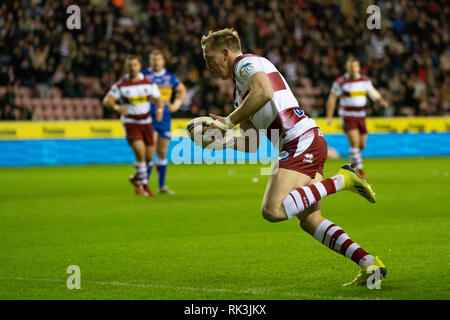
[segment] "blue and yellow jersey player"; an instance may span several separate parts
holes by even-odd
[[[156,112],[163,112],[162,121],[153,121],[154,141],[154,149],[156,146],[157,159],[155,163],[157,168],[159,180],[159,194],[176,194],[166,184],[167,161],[166,157],[171,135],[171,113],[175,112],[180,108],[186,93],[186,88],[175,75],[169,72],[165,68],[165,60],[163,54],[160,50],[153,50],[149,56],[149,62],[150,68],[140,71],[149,78],[153,83],[157,84],[161,94],[161,98],[165,104],[164,109],[157,109],[156,105],[151,104],[151,115],[153,119],[157,119]],[[154,162],[152,160],[148,167],[148,177],[150,180],[150,176]]]

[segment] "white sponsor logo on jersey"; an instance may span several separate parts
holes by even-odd
[[[304,159],[301,161],[308,163],[313,163],[313,161],[314,155],[310,153],[306,153],[304,156]]]

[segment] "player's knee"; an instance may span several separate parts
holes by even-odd
[[[308,230],[310,224],[308,220],[305,216],[299,215],[298,218],[300,227],[304,230]]]
[[[144,162],[146,161],[146,157],[145,152],[137,152],[136,154],[136,158],[137,162]]]
[[[262,208],[262,215],[264,219],[270,222],[277,222],[282,221],[287,219],[287,217],[285,213],[281,210],[281,206],[279,209],[278,207],[265,204]]]
[[[166,153],[164,152],[157,152],[157,155],[158,159],[166,159]]]
[[[299,222],[300,227],[305,231],[311,234],[313,234],[316,228],[316,227],[321,221],[322,220],[320,210],[306,210],[306,212],[302,212],[302,214],[297,215]]]

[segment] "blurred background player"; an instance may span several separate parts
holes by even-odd
[[[146,196],[154,196],[148,186],[147,171],[147,165],[153,160],[153,139],[152,118],[150,114],[150,102],[155,103],[159,111],[156,114],[156,120],[161,120],[164,105],[157,85],[153,84],[150,79],[143,75],[140,71],[142,67],[139,59],[135,56],[129,56],[125,62],[126,74],[110,88],[103,101],[104,106],[113,109],[120,114],[122,123],[126,133],[127,140],[135,155],[136,163],[135,161],[136,172],[134,176],[130,177],[130,182],[134,185],[136,194]],[[117,104],[118,100],[122,104]]]
[[[166,158],[167,152],[171,137],[171,114],[177,111],[180,107],[186,94],[186,88],[174,74],[169,72],[165,68],[165,60],[161,50],[153,50],[149,56],[149,62],[150,68],[141,71],[142,73],[158,86],[161,94],[161,98],[164,102],[164,107],[161,121],[157,121],[153,122],[154,134],[153,132],[154,144],[151,150],[156,146],[157,159],[155,164],[157,168],[159,180],[158,187],[158,192],[164,194],[176,194],[166,184],[166,175],[168,162]],[[157,117],[156,113],[161,111],[153,104],[151,106],[151,114],[153,118]],[[154,162],[150,161],[147,171],[149,180]]]
[[[352,168],[356,169],[361,177],[365,179],[366,176],[363,170],[362,157],[362,150],[365,148],[367,139],[366,114],[365,108],[367,101],[366,95],[384,107],[388,107],[388,102],[382,98],[379,92],[374,88],[370,79],[360,74],[360,66],[359,61],[354,58],[349,58],[346,63],[347,72],[343,75],[339,76],[333,83],[327,103],[327,121],[328,125],[332,126],[333,117],[337,98],[340,97],[339,104],[340,104],[339,113],[342,125],[350,145],[350,159]]]

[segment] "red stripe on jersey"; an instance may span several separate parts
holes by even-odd
[[[131,115],[130,114],[124,117],[136,120],[142,120],[146,119],[150,116],[150,112],[149,112],[145,114]]]
[[[309,186],[311,191],[314,196],[316,202],[318,202],[321,198],[320,193],[315,185],[311,185]]]
[[[279,72],[274,72],[267,74],[267,75],[270,81],[274,92],[287,89],[286,88],[286,86]]]
[[[141,85],[148,84],[146,85],[153,84],[148,78],[144,78],[144,79],[137,81],[131,81],[123,80],[120,84],[119,82],[118,87],[125,87],[130,86]]]
[[[306,118],[305,114],[299,117],[298,114],[294,111],[295,109],[302,110],[298,107],[291,107],[293,108],[288,108],[283,110],[278,113],[276,117],[272,122],[267,129],[268,131],[275,130],[279,130],[279,134],[281,135],[281,133],[291,128],[297,123]],[[268,137],[270,136],[272,135],[268,135]]]
[[[340,250],[340,254],[345,255],[347,248],[353,243],[354,243],[351,239],[347,239],[341,246]]]
[[[249,91],[247,90],[242,97],[241,100],[244,100],[249,93]]]
[[[347,111],[355,111],[360,112],[358,111],[363,111],[365,110],[365,106],[342,106],[342,110]]]
[[[331,228],[335,226],[335,224],[330,224],[332,225],[329,225],[324,233],[322,241],[322,244],[324,244],[326,237],[326,235]]]
[[[341,86],[347,83],[351,83],[358,82],[367,81],[368,79],[364,77],[362,77],[355,79],[345,78],[338,83],[341,85]]]
[[[301,111],[302,110],[298,107],[294,107],[292,108],[288,108],[283,110],[279,112],[279,115],[284,125],[283,128],[285,130],[292,128],[295,124],[307,117],[304,114],[300,116],[294,111],[297,109]]]

